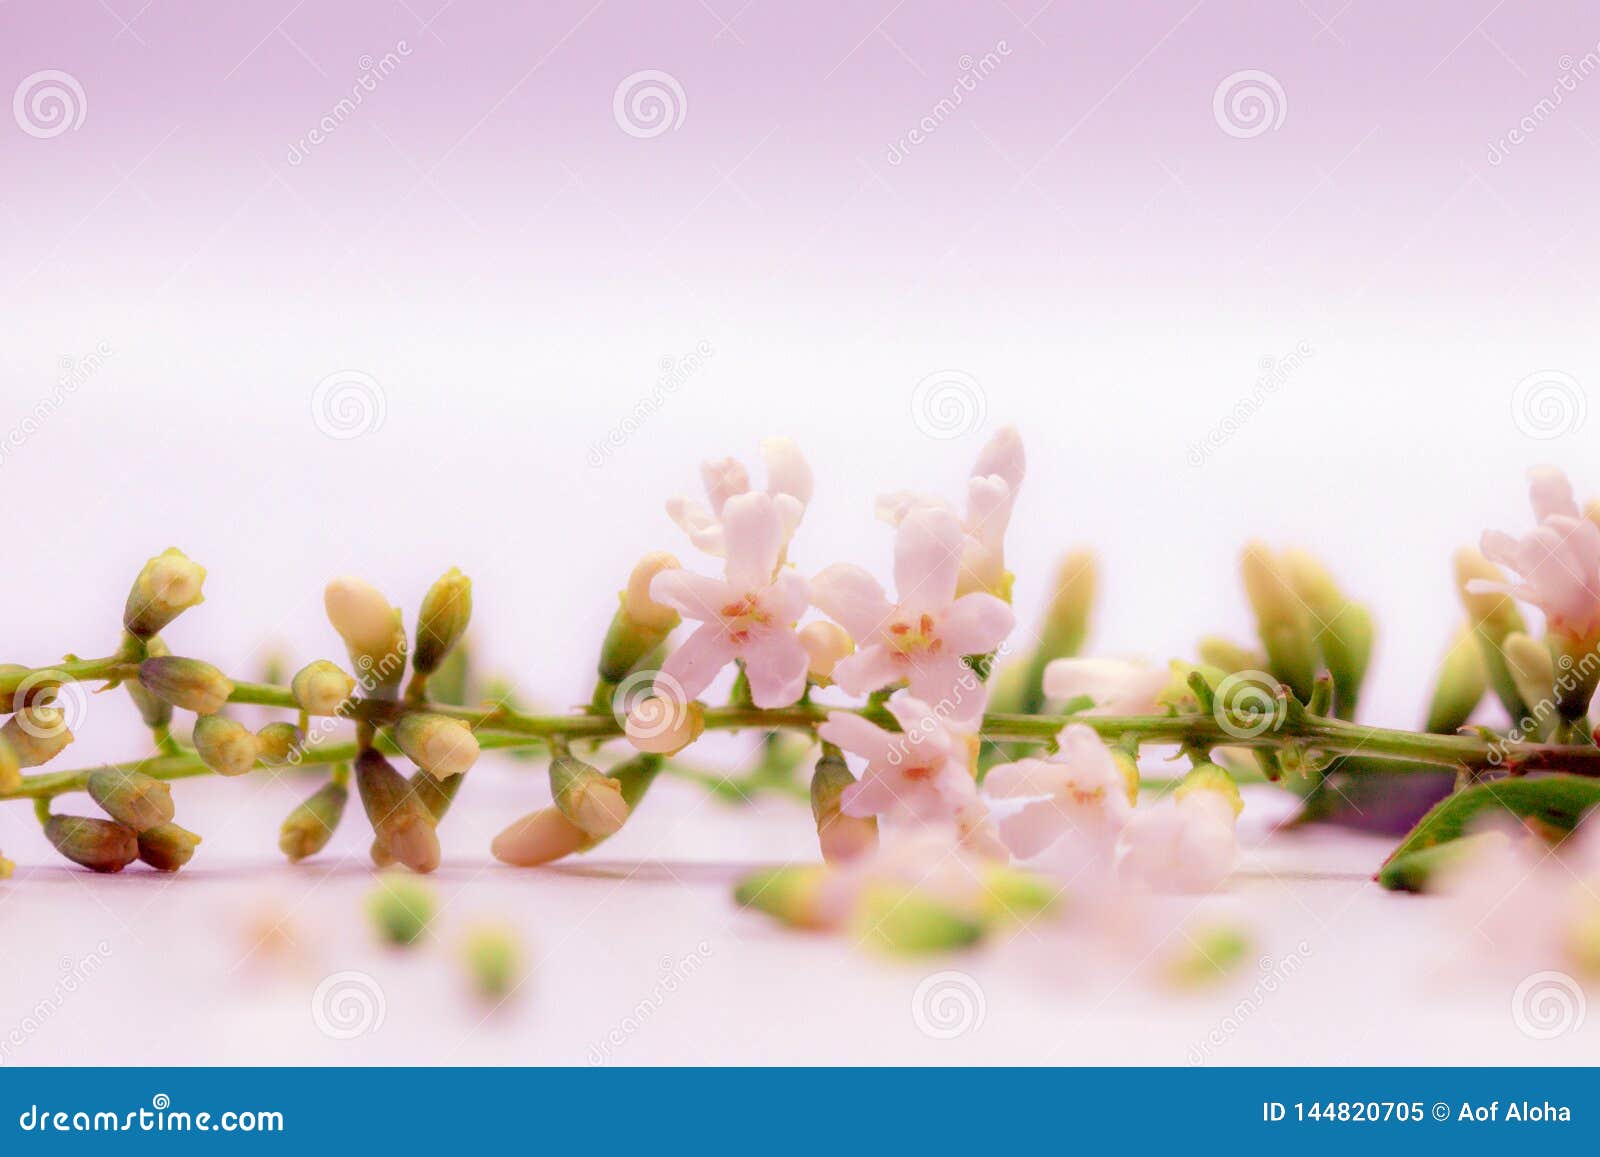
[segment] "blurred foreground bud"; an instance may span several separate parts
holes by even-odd
[[[569,751],[557,750],[549,766],[550,788],[557,806],[564,815],[591,837],[602,839],[620,830],[631,811],[623,797],[620,782],[603,775],[595,768],[572,757]]]
[[[844,790],[856,782],[839,750],[831,745],[824,745],[823,753],[816,766],[811,782],[810,797],[823,857],[830,864],[849,862],[869,853],[878,847],[878,828],[874,817],[859,818],[846,815],[840,810],[840,798]]]
[[[625,735],[635,748],[643,752],[668,756],[676,754],[697,740],[705,730],[703,710],[698,702],[683,702],[680,694],[657,687],[657,693],[634,704],[624,722]]]
[[[340,783],[329,782],[293,809],[281,825],[279,836],[279,848],[291,862],[298,862],[315,854],[325,847],[341,820],[348,800],[348,789]]]
[[[391,944],[404,947],[414,944],[425,934],[437,911],[438,903],[432,888],[406,876],[387,875],[382,878],[367,900],[367,912],[380,938]]]
[[[8,739],[0,735],[0,791],[11,791],[21,786],[21,763],[17,753]]]
[[[44,834],[53,846],[69,860],[95,871],[109,873],[119,872],[139,856],[138,837],[133,830],[113,821],[74,816],[54,815],[44,825]]]
[[[413,666],[417,673],[427,675],[435,671],[465,633],[471,614],[471,580],[457,568],[452,568],[429,588],[423,599],[418,615]]]
[[[850,930],[862,946],[895,955],[915,955],[947,951],[971,945],[983,937],[984,925],[975,915],[918,888],[898,883],[877,882],[864,889],[850,923]]]
[[[146,659],[139,664],[138,680],[150,693],[175,706],[203,715],[215,714],[226,704],[234,689],[233,683],[216,667],[197,659],[164,656]]]
[[[829,869],[822,865],[792,865],[754,872],[736,886],[735,899],[738,904],[767,914],[790,926],[800,928],[819,928],[827,926],[828,922],[823,911],[822,896]]]
[[[405,669],[407,645],[400,609],[392,606],[374,586],[358,578],[340,577],[330,582],[325,590],[325,609],[330,622],[344,640],[359,681],[365,690],[374,697],[393,698]]]
[[[193,741],[198,755],[217,775],[236,776],[252,771],[256,763],[260,742],[243,724],[221,715],[206,714],[198,717],[193,730]]]
[[[140,859],[151,867],[164,872],[175,872],[187,864],[191,859],[197,846],[202,842],[201,837],[174,823],[169,822],[149,829],[140,833],[137,840]]]
[[[609,627],[602,645],[598,668],[599,678],[607,684],[619,684],[637,667],[641,660],[662,643],[682,619],[677,611],[650,598],[650,584],[663,571],[678,569],[681,564],[671,555],[660,551],[645,555],[634,568],[620,597],[620,606]]]
[[[150,693],[135,679],[124,684],[145,725],[152,729],[164,728],[170,725],[173,710],[172,705]],[[144,658],[169,656],[170,652],[163,640],[156,636],[146,641],[144,647]]]
[[[1425,726],[1427,731],[1439,734],[1453,733],[1467,723],[1488,689],[1487,676],[1476,635],[1470,628],[1464,626],[1459,631],[1441,663]]]
[[[1304,702],[1310,698],[1316,674],[1317,656],[1310,618],[1300,596],[1295,592],[1281,566],[1264,545],[1252,542],[1242,555],[1241,570],[1248,599],[1255,614],[1259,636],[1267,655],[1271,674],[1290,687],[1296,698]]]
[[[1253,942],[1247,931],[1238,926],[1217,925],[1203,928],[1183,930],[1175,949],[1163,963],[1162,971],[1168,984],[1181,989],[1203,988],[1223,980],[1237,969],[1251,950]]]
[[[1073,657],[1079,654],[1087,637],[1097,583],[1097,566],[1094,554],[1087,550],[1074,550],[1063,559],[1054,576],[1053,594],[1047,606],[1040,634],[1038,666],[1042,672],[1044,664],[1055,659]]]
[[[0,739],[8,744],[17,763],[24,768],[42,766],[66,748],[74,739],[63,710],[53,706],[36,706],[25,708],[15,713],[0,729]]]
[[[0,853],[0,880],[10,879],[15,869],[15,864]]]
[[[1235,816],[1240,815],[1244,806],[1240,792],[1231,774],[1219,765],[1206,761],[1198,761],[1173,792],[1175,800],[1181,801],[1198,792],[1214,793],[1228,804]]]
[[[138,833],[170,822],[176,813],[169,785],[140,772],[127,772],[106,768],[91,773],[85,784],[90,797],[113,819]]]
[[[1051,911],[1056,907],[1063,888],[1059,882],[1033,872],[1024,871],[1001,864],[987,864],[980,873],[984,886],[984,913],[989,919],[1023,922]]]
[[[287,722],[274,722],[263,726],[255,735],[259,758],[268,765],[281,766],[297,760],[299,749],[305,738],[299,727]]]
[[[349,698],[356,686],[356,680],[331,661],[317,660],[303,667],[292,679],[291,689],[298,706],[310,715],[329,716],[337,714],[339,709]]]
[[[355,764],[357,786],[367,815],[376,835],[395,860],[418,872],[424,873],[436,870],[440,861],[440,848],[433,817],[421,800],[411,791],[408,783],[380,753],[369,748],[360,753]]]
[[[467,724],[449,717],[430,713],[409,713],[396,722],[392,730],[396,745],[415,763],[439,780],[462,775],[473,766],[481,752],[478,741]]]
[[[183,611],[203,601],[202,587],[207,572],[175,548],[169,548],[163,553],[148,560],[134,582],[127,599],[124,612],[124,628],[138,639],[148,639],[158,633]]]
[[[507,927],[496,925],[484,925],[469,932],[462,946],[462,956],[473,990],[483,999],[500,1000],[510,995],[519,985],[523,971],[522,951],[515,933]]]
[[[833,671],[838,662],[852,654],[856,648],[854,642],[845,630],[832,622],[821,620],[808,624],[799,630],[798,637],[808,656],[808,677],[819,686],[831,686]]]

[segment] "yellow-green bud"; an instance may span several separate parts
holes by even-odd
[[[280,828],[279,847],[291,862],[298,862],[315,854],[325,847],[341,820],[348,798],[348,789],[340,783],[330,782],[324,785],[290,812]]]
[[[474,991],[485,999],[500,1000],[511,994],[518,986],[523,972],[522,952],[516,934],[506,926],[484,925],[469,931],[462,948],[462,957]]]
[[[341,706],[348,700],[356,685],[356,680],[331,661],[317,660],[307,665],[295,674],[291,682],[291,690],[298,705],[311,716],[330,716],[337,714]]]
[[[1259,636],[1266,652],[1272,674],[1289,686],[1299,700],[1310,699],[1316,674],[1317,654],[1310,617],[1302,600],[1292,587],[1283,569],[1267,548],[1259,543],[1251,543],[1242,556],[1241,571],[1247,595],[1255,614]]]
[[[1054,593],[1047,606],[1040,634],[1039,650],[1043,656],[1039,667],[1055,659],[1074,657],[1080,652],[1087,636],[1097,583],[1097,566],[1094,554],[1087,550],[1077,550],[1070,553],[1063,559],[1054,576]]]
[[[1505,637],[1501,644],[1512,678],[1525,703],[1537,713],[1539,703],[1547,704],[1546,711],[1553,710],[1555,689],[1555,665],[1548,645],[1522,632],[1513,632]]]
[[[288,722],[274,722],[264,726],[255,735],[259,758],[269,765],[279,766],[291,762],[305,737],[298,727]]]
[[[358,578],[342,577],[330,582],[325,591],[325,608],[329,620],[344,640],[362,686],[373,696],[392,698],[404,673],[407,647],[400,609],[392,606],[376,588]]]
[[[20,767],[36,767],[45,764],[68,746],[74,739],[63,710],[53,706],[31,706],[16,712],[0,729],[0,739],[8,743]]]
[[[1244,805],[1238,787],[1230,774],[1223,768],[1216,764],[1208,762],[1197,762],[1174,791],[1174,797],[1179,801],[1198,791],[1210,791],[1227,801],[1236,816],[1242,812]]]
[[[15,864],[0,854],[0,880],[10,879],[15,869]]]
[[[471,580],[457,568],[453,568],[432,585],[424,597],[418,616],[413,666],[419,674],[432,674],[463,635],[471,616]]]
[[[436,821],[442,820],[450,808],[464,780],[464,776],[458,775],[441,780],[426,770],[418,770],[408,777],[409,788],[423,803]]]
[[[86,782],[86,789],[91,798],[112,818],[138,833],[170,822],[176,813],[169,785],[140,772],[130,772],[104,768],[91,773]]]
[[[1240,965],[1251,950],[1252,941],[1247,930],[1239,926],[1217,925],[1209,927],[1186,930],[1177,938],[1176,950],[1165,960],[1163,970],[1168,983],[1183,989],[1201,988],[1224,979]]]
[[[201,837],[171,822],[148,829],[138,835],[139,858],[149,866],[163,872],[176,872],[190,861],[197,846],[202,842]]]
[[[224,776],[235,776],[245,774],[254,768],[259,752],[259,740],[241,723],[220,715],[208,714],[197,717],[193,732],[193,739],[197,754],[215,772]]]
[[[414,879],[392,874],[382,877],[366,903],[368,914],[380,938],[391,944],[402,947],[413,945],[425,934],[438,909],[437,897],[431,888]]]
[[[856,782],[839,750],[830,745],[824,747],[822,756],[815,767],[810,788],[811,807],[816,824],[823,857],[829,863],[844,863],[868,854],[878,846],[878,825],[874,817],[859,818],[846,815],[840,809],[840,798],[845,790]]]
[[[138,639],[147,639],[156,634],[185,610],[203,601],[202,587],[207,572],[174,547],[147,561],[132,586],[125,605],[124,628]]]
[[[986,918],[999,921],[1025,922],[1055,908],[1065,888],[1060,882],[1039,874],[1004,865],[985,864],[981,870],[984,887],[984,905]]]
[[[1131,753],[1119,746],[1112,746],[1111,751],[1113,761],[1123,777],[1130,806],[1137,804],[1141,776],[1137,758]]]
[[[377,751],[369,748],[361,752],[356,762],[356,781],[367,816],[388,854],[414,871],[426,873],[436,869],[440,861],[440,848],[435,828],[436,821],[423,802],[411,789],[404,777]]]
[[[119,872],[138,857],[139,851],[137,835],[133,830],[114,821],[57,814],[44,823],[44,834],[57,851],[70,860],[93,871],[109,873]]]
[[[0,735],[0,791],[11,791],[21,786],[21,763],[16,751],[8,739]]]
[[[651,582],[659,573],[680,567],[678,561],[670,554],[656,552],[647,555],[635,566],[619,599],[620,605],[602,645],[599,667],[600,679],[610,683],[619,683],[631,673],[642,659],[663,642],[682,619],[677,611],[654,600],[649,594]]]
[[[564,815],[591,837],[602,839],[622,828],[630,813],[630,808],[623,796],[620,781],[602,775],[597,769],[574,758],[567,752],[558,751],[549,766],[550,787],[557,806]]]
[[[1347,718],[1353,714],[1354,704],[1371,658],[1375,632],[1372,616],[1365,608],[1348,600],[1326,567],[1308,551],[1292,549],[1282,555],[1282,569],[1293,590],[1309,609],[1316,642],[1321,651],[1324,664],[1334,681],[1339,714]]]
[[[1476,636],[1470,628],[1462,627],[1442,660],[1425,726],[1427,731],[1439,734],[1452,734],[1467,722],[1482,700],[1488,688],[1488,681],[1481,651]]]
[[[1454,567],[1458,593],[1472,625],[1480,630],[1485,637],[1496,643],[1512,632],[1525,630],[1524,620],[1511,596],[1499,591],[1470,591],[1467,585],[1475,580],[1504,585],[1507,580],[1504,572],[1474,549],[1464,548],[1454,554]]]
[[[137,680],[123,683],[147,727],[154,729],[167,727],[171,723],[173,708],[171,704],[151,694]],[[158,635],[144,642],[144,658],[170,656],[170,651],[165,643]]]
[[[1202,663],[1220,669],[1227,675],[1250,670],[1262,670],[1266,665],[1266,657],[1260,652],[1240,645],[1220,636],[1207,636],[1198,642],[1197,651]]]
[[[806,928],[824,928],[826,921],[821,904],[822,892],[830,870],[822,865],[805,864],[760,870],[744,878],[736,887],[735,899],[738,904],[760,911],[793,927]]]
[[[479,743],[469,727],[459,720],[431,713],[411,713],[402,717],[392,728],[395,743],[413,762],[440,780],[463,774],[473,766],[480,753]]]
[[[203,715],[215,714],[226,704],[234,689],[233,683],[217,668],[200,660],[167,656],[146,659],[140,663],[138,676],[141,684],[155,696],[175,706]]]
[[[587,850],[598,842],[570,820],[558,808],[550,807],[522,816],[497,834],[491,844],[491,854],[497,859],[512,866],[531,867],[554,861],[570,854]]]
[[[972,945],[982,937],[985,928],[979,917],[910,886],[880,881],[864,889],[850,923],[851,930],[861,945],[894,955],[915,955],[948,951]]]
[[[390,852],[386,843],[381,836],[375,835],[369,849],[369,856],[375,866],[381,869],[389,867],[397,863],[395,856]]]

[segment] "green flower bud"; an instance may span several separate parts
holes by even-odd
[[[113,819],[138,833],[170,822],[176,814],[169,785],[140,772],[104,768],[91,773],[86,782],[87,793]]]
[[[171,704],[153,695],[136,680],[123,683],[147,728],[158,729],[168,727],[171,722],[173,709]],[[144,643],[144,657],[164,657],[170,655],[168,647],[157,635]]]
[[[1282,554],[1282,568],[1293,590],[1309,609],[1315,640],[1322,653],[1323,664],[1333,677],[1337,715],[1343,718],[1351,717],[1371,659],[1375,632],[1373,621],[1367,609],[1348,600],[1324,565],[1309,552],[1291,549]]]
[[[1174,796],[1178,801],[1197,791],[1213,791],[1229,803],[1235,816],[1241,813],[1244,806],[1240,792],[1232,776],[1221,766],[1208,762],[1196,762],[1191,770],[1174,790]]]
[[[1562,719],[1570,723],[1584,721],[1600,681],[1600,668],[1594,663],[1593,642],[1580,640],[1552,632],[1548,637],[1554,659],[1553,680],[1553,694]]]
[[[367,901],[368,914],[380,938],[386,942],[401,947],[410,946],[422,938],[437,912],[438,902],[433,890],[415,879],[393,874],[382,877]]]
[[[909,886],[884,882],[870,885],[863,892],[850,926],[858,942],[869,948],[893,955],[916,955],[949,951],[972,945],[982,938],[985,925],[975,916]]]
[[[270,766],[281,766],[292,761],[304,740],[304,735],[298,727],[288,722],[276,722],[265,725],[255,735],[259,759]]]
[[[149,866],[163,872],[175,872],[187,864],[193,856],[195,848],[202,842],[201,837],[173,823],[166,823],[140,833],[138,837],[139,858]]]
[[[24,768],[42,766],[66,748],[74,739],[63,711],[55,706],[33,706],[17,711],[0,729],[0,739],[8,744],[19,765]]]
[[[1201,988],[1225,979],[1244,961],[1252,947],[1252,941],[1246,929],[1234,926],[1219,925],[1186,931],[1178,938],[1181,942],[1164,963],[1166,981],[1175,987],[1186,989]]]
[[[603,641],[598,670],[601,681],[617,685],[638,666],[641,660],[662,643],[682,619],[677,611],[654,600],[649,594],[651,581],[661,572],[679,568],[680,564],[674,557],[663,552],[655,552],[645,556],[634,568],[619,599],[620,605]]]
[[[985,892],[985,915],[991,920],[1024,922],[1055,909],[1064,889],[1060,883],[1038,874],[1000,865],[986,865],[981,869]]]
[[[424,873],[436,870],[440,861],[440,847],[435,829],[436,821],[424,803],[411,789],[404,777],[377,751],[369,748],[361,752],[356,762],[356,781],[365,810],[375,834],[383,844],[386,854],[415,871]]]
[[[15,790],[22,785],[21,764],[18,754],[8,739],[0,735],[0,792]]]
[[[140,663],[138,676],[141,684],[155,696],[175,706],[203,715],[215,714],[226,704],[234,689],[233,683],[217,668],[200,660],[167,656],[146,659]]]
[[[193,732],[193,739],[197,754],[215,772],[224,776],[235,776],[244,774],[254,769],[259,752],[259,740],[243,725],[222,715],[208,714],[197,717]]]
[[[442,820],[452,805],[465,777],[459,775],[440,780],[428,771],[419,770],[407,778],[410,789],[424,804],[436,822]]]
[[[1047,606],[1035,660],[1041,673],[1044,665],[1055,659],[1073,657],[1079,654],[1087,636],[1097,582],[1097,566],[1094,554],[1086,549],[1070,552],[1061,562],[1054,577],[1054,594]]]
[[[424,597],[418,616],[413,667],[420,674],[426,675],[434,672],[465,633],[471,614],[471,580],[457,568],[453,568],[432,585]]]
[[[474,765],[480,753],[479,743],[469,727],[459,720],[431,713],[409,713],[398,720],[392,729],[395,743],[413,762],[439,779],[462,775]]]
[[[330,716],[338,714],[340,707],[348,700],[356,685],[354,678],[330,661],[319,660],[309,664],[296,673],[291,682],[291,690],[298,705],[311,716]]]
[[[1242,556],[1241,570],[1247,595],[1256,616],[1258,633],[1267,655],[1271,673],[1290,688],[1301,702],[1310,699],[1317,666],[1317,648],[1313,637],[1311,621],[1301,597],[1294,591],[1282,567],[1265,546],[1252,542]]]
[[[1482,700],[1488,688],[1487,674],[1476,635],[1471,628],[1462,626],[1441,663],[1425,725],[1427,731],[1439,734],[1452,734],[1467,722]]]
[[[280,828],[279,847],[291,862],[298,862],[315,854],[325,847],[341,820],[348,800],[348,789],[340,783],[328,782],[289,813]]]
[[[811,781],[810,796],[812,809],[824,858],[830,864],[847,862],[869,853],[878,846],[878,828],[874,817],[859,818],[846,815],[840,810],[840,799],[845,789],[856,782],[839,749],[825,744]]]
[[[592,838],[602,839],[620,830],[630,813],[630,809],[623,796],[620,781],[602,775],[597,769],[572,757],[570,753],[552,744],[556,751],[549,767],[550,788],[558,809]]]
[[[95,871],[110,873],[119,872],[138,857],[139,851],[137,835],[134,831],[114,821],[63,815],[51,816],[44,826],[44,835],[58,851],[71,861]]]
[[[1553,710],[1555,699],[1555,663],[1548,645],[1522,632],[1513,632],[1505,637],[1501,644],[1510,674],[1523,701],[1531,706],[1537,718],[1540,704],[1544,704],[1546,713]]]
[[[792,927],[813,929],[824,927],[826,922],[821,908],[821,895],[829,870],[823,865],[803,864],[761,870],[748,875],[736,886],[735,899],[739,905],[760,911]]]
[[[125,629],[136,638],[148,639],[158,633],[184,610],[203,602],[202,586],[207,572],[175,548],[169,548],[163,553],[148,560],[133,584],[126,602],[123,621]]]
[[[360,579],[345,577],[330,581],[325,591],[325,607],[329,620],[344,640],[361,685],[374,697],[393,698],[405,670],[407,643],[400,610],[392,606],[377,589]]]
[[[508,996],[518,987],[523,971],[522,951],[515,933],[507,927],[485,925],[474,929],[467,935],[463,945],[462,956],[474,991],[485,999],[498,1001]]]
[[[1228,674],[1265,668],[1267,662],[1265,654],[1239,645],[1227,639],[1217,636],[1208,636],[1200,640],[1197,646],[1198,655],[1203,664],[1214,667]]]

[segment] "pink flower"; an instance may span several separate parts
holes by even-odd
[[[921,701],[902,691],[889,699],[887,707],[903,730],[890,733],[851,711],[834,711],[818,730],[820,738],[866,760],[866,770],[858,782],[846,788],[840,798],[840,811],[853,817],[882,816],[893,821],[919,823],[953,822],[964,816],[972,826],[971,804],[979,803],[971,764],[973,744],[971,736],[952,729]]]
[[[715,557],[725,557],[727,552],[724,513],[728,499],[750,493],[749,475],[744,466],[732,458],[705,461],[700,470],[710,506],[710,510],[687,498],[673,498],[667,504],[667,513],[689,536],[696,547]],[[760,449],[767,468],[768,482],[767,493],[773,497],[783,530],[781,547],[786,549],[814,492],[812,472],[794,442],[787,438],[771,438],[762,441]]]
[[[1468,590],[1505,592],[1543,610],[1552,632],[1583,641],[1600,636],[1600,527],[1583,517],[1574,498],[1571,485],[1563,473],[1554,467],[1539,467],[1530,472],[1530,498],[1539,527],[1518,539],[1499,531],[1485,531],[1480,545],[1485,557],[1515,572],[1522,582],[1505,586],[1477,579],[1469,583]]]
[[[808,656],[794,625],[807,605],[807,584],[803,577],[779,566],[786,535],[779,501],[765,493],[743,493],[728,497],[720,507],[719,539],[727,557],[723,581],[679,569],[662,571],[651,581],[650,596],[702,624],[667,657],[661,672],[677,683],[685,699],[696,699],[730,661],[742,660],[755,705],[764,709],[788,706],[798,700],[806,688]]]
[[[840,660],[833,670],[833,681],[848,694],[866,694],[905,681],[913,697],[934,706],[942,715],[962,724],[980,717],[986,698],[983,682],[964,660],[964,656],[988,654],[1000,645],[1012,628],[1015,619],[1009,605],[992,595],[977,592],[955,597],[964,535],[960,524],[946,511],[921,507],[910,512],[900,524],[895,544],[895,571],[899,602],[891,605],[879,583],[860,567],[842,563],[828,568],[812,580],[813,603],[847,629],[859,644],[856,653]]]
[[[1110,865],[1117,839],[1133,812],[1126,771],[1096,732],[1084,724],[1070,724],[1058,734],[1058,752],[1046,758],[1028,758],[990,768],[982,790],[991,800],[1026,801],[1020,809],[999,819],[1000,836],[1012,853],[1022,860],[1033,857],[1060,843],[1068,843],[1076,866]]]
[[[826,927],[845,927],[870,889],[882,886],[914,890],[919,897],[941,903],[953,911],[978,920],[986,908],[987,887],[984,879],[985,859],[967,847],[959,830],[945,824],[932,824],[879,847],[872,855],[857,859],[829,874],[822,886],[818,901],[820,917]]]
[[[965,534],[957,592],[958,596],[981,590],[1009,600],[1011,578],[1004,564],[1004,540],[1016,498],[1027,470],[1024,449],[1016,428],[1008,426],[999,430],[981,450],[968,481],[966,515],[962,526]],[[877,505],[879,517],[897,527],[913,509],[949,509],[940,498],[908,492],[898,492],[879,498]]]
[[[1235,804],[1220,792],[1202,789],[1161,801],[1155,807],[1136,813],[1123,832],[1119,873],[1124,880],[1160,892],[1202,893],[1216,889],[1232,871],[1238,858]]]

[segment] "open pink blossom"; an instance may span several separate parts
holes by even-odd
[[[1015,428],[1007,425],[998,431],[982,448],[968,481],[966,514],[963,521],[964,539],[957,591],[958,596],[980,591],[1009,599],[1010,582],[1004,559],[1004,540],[1017,496],[1026,472],[1026,458],[1020,436]],[[877,503],[878,516],[892,525],[900,525],[911,511],[918,509],[950,509],[941,498],[911,492],[898,492],[880,497]]]
[[[1238,859],[1237,814],[1234,803],[1219,791],[1198,790],[1162,801],[1151,808],[1136,813],[1123,832],[1118,869],[1123,880],[1159,892],[1202,893],[1216,889],[1232,871]]]
[[[1043,690],[1050,700],[1065,701],[1086,696],[1094,701],[1093,713],[1123,715],[1160,714],[1159,698],[1173,682],[1172,670],[1123,660],[1087,658],[1056,659],[1047,665],[1043,677]]]
[[[963,816],[972,821],[971,805],[979,802],[971,764],[973,743],[970,735],[953,729],[925,703],[902,691],[889,698],[887,707],[903,730],[892,733],[852,712],[834,711],[817,732],[822,739],[866,760],[866,770],[858,782],[846,788],[840,798],[840,811],[853,817],[881,816],[893,822],[928,823],[953,822]]]
[[[848,630],[857,642],[857,652],[839,661],[832,671],[835,684],[850,694],[864,694],[905,682],[913,697],[933,706],[941,715],[963,724],[980,717],[986,698],[984,684],[963,657],[990,653],[1002,643],[1015,622],[1010,606],[993,595],[977,592],[955,597],[964,533],[953,515],[939,509],[920,508],[909,513],[898,528],[895,547],[895,572],[899,603],[890,603],[878,581],[856,565],[836,564],[815,577],[811,587],[813,603]]]
[[[725,578],[720,580],[681,569],[662,571],[651,581],[651,598],[702,624],[667,657],[661,672],[676,682],[686,700],[698,697],[725,666],[736,659],[743,661],[753,701],[760,708],[784,707],[798,700],[806,688],[808,655],[796,632],[796,621],[807,605],[807,581],[792,570],[779,568],[786,533],[778,501],[766,493],[731,495],[720,508],[722,541],[726,552]]]
[[[1600,638],[1600,526],[1584,517],[1576,502],[1570,482],[1559,469],[1542,466],[1530,472],[1530,498],[1539,526],[1519,539],[1500,531],[1485,531],[1481,541],[1483,555],[1514,572],[1522,581],[1506,586],[1478,579],[1470,581],[1468,590],[1505,592],[1543,610],[1553,633],[1580,640]]]
[[[705,461],[700,469],[710,509],[686,498],[673,498],[667,504],[667,513],[688,535],[697,548],[715,557],[725,557],[727,552],[724,513],[728,499],[751,492],[749,475],[744,466],[732,457]],[[781,547],[786,548],[800,522],[813,493],[813,473],[795,443],[789,438],[768,438],[761,443],[760,450],[767,469],[767,493],[772,496],[783,530]]]
[[[983,785],[983,794],[992,801],[1025,801],[1020,808],[998,820],[1000,836],[1014,856],[1027,860],[1061,843],[1069,844],[1070,859],[1081,866],[1097,865],[1109,870],[1117,839],[1132,814],[1127,774],[1097,732],[1084,724],[1070,724],[1058,734],[1058,752],[1046,758],[1028,758],[990,768]]]

